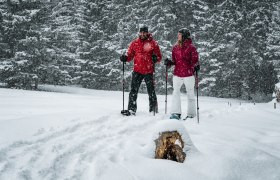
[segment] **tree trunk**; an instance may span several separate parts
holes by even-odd
[[[155,140],[156,145],[155,156],[156,159],[166,159],[182,163],[184,162],[186,155],[184,151],[183,153],[184,143],[180,134],[176,131],[168,131],[160,133],[159,138]]]

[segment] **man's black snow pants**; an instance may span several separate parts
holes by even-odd
[[[144,80],[146,84],[149,97],[149,110],[150,112],[154,111],[154,108],[157,112],[157,98],[155,92],[155,87],[153,78],[153,74],[142,74],[135,72],[133,72],[132,75],[131,90],[129,96],[128,110],[132,110],[132,111],[136,112],[137,108],[137,97],[139,88],[143,79],[145,79]]]

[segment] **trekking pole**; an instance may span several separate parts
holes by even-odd
[[[153,74],[153,78],[154,90],[155,92],[155,62],[154,64],[154,68],[153,72],[154,70]],[[157,103],[155,100],[154,103],[154,117],[156,112],[155,111],[156,111],[156,107]],[[154,98],[155,98],[155,97],[154,96]]]
[[[166,89],[165,93],[166,91],[165,104],[165,115],[167,112],[167,87],[168,73],[168,67],[166,64],[166,80],[165,84],[166,82],[165,91]]]
[[[196,69],[196,83],[197,97],[197,121],[199,124],[199,110],[198,97],[198,72]]]
[[[122,84],[123,86],[123,112],[124,110],[124,80],[125,82],[124,78],[125,80],[124,73],[125,62],[123,60],[123,69],[122,67],[123,73],[123,80]]]

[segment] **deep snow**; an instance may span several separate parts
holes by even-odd
[[[158,96],[160,113],[155,116],[148,113],[148,98],[146,94],[140,94],[138,98],[138,111],[136,117],[123,117],[120,113],[122,106],[122,92],[97,91],[78,88],[46,86],[40,86],[41,89],[57,92],[30,91],[7,89],[0,89],[0,180],[27,179],[33,179],[37,180],[44,179],[52,180],[63,179],[92,179],[96,180],[103,179],[118,179],[123,180],[136,179],[159,180],[170,179],[182,180],[188,179],[215,180],[219,179],[234,180],[238,179],[255,180],[280,180],[280,104],[277,104],[277,109],[273,109],[273,102],[253,104],[234,100],[205,97],[200,97],[200,124],[194,119],[183,121],[168,120],[168,115],[164,114],[164,104],[165,96]],[[160,131],[177,129],[185,136],[187,157],[183,164],[165,160],[153,159],[155,146],[153,141]],[[168,109],[170,109],[171,96],[168,96]],[[186,96],[181,100],[186,106]],[[125,104],[127,104],[128,93],[126,93]],[[182,110],[186,111],[186,107]]]

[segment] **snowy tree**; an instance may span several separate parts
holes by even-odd
[[[260,92],[264,94],[265,95],[271,95],[274,89],[276,83],[278,82],[277,73],[273,64],[266,61],[263,61],[260,66],[261,79],[260,82]]]
[[[70,84],[74,74],[79,67],[77,67],[75,62],[78,57],[76,51],[79,46],[80,41],[79,41],[76,21],[76,17],[77,17],[75,13],[78,7],[78,1],[73,0],[65,0],[61,1],[54,1],[50,2],[50,6],[52,9],[51,15],[50,15],[52,19],[50,23],[51,25],[51,43],[56,55],[54,59],[56,62],[56,68],[54,69],[58,73],[58,77],[62,78],[57,82],[60,84]]]
[[[238,48],[236,42],[242,37],[238,31],[237,26],[238,18],[240,18],[236,4],[229,0],[227,0],[219,4],[214,6],[209,10],[208,15],[208,19],[209,25],[204,25],[204,32],[207,32],[203,38],[205,38],[204,46],[207,48],[208,52],[202,52],[206,54],[207,60],[202,61],[202,70],[203,79],[201,83],[202,89],[206,93],[210,95],[217,96],[225,96],[231,93],[227,91],[234,91],[233,88],[236,85],[230,85],[236,81],[229,81],[229,78],[233,75],[231,74],[235,72],[233,68],[236,68],[237,60],[236,56],[236,52]]]
[[[270,24],[270,28],[268,36],[267,54],[266,52],[266,54],[269,61],[273,63],[276,68],[279,78],[280,76],[280,12],[280,4],[279,2],[275,2],[273,7],[274,7],[273,13],[272,16],[272,21]]]
[[[119,16],[117,12],[121,13],[119,4],[118,6],[117,2],[97,1],[94,0],[87,3],[87,8],[84,15],[85,25],[83,29],[83,45],[81,50],[80,57],[83,60],[81,68],[80,77],[80,84],[85,87],[92,88],[101,89],[99,88],[108,89],[115,89],[120,88],[118,80],[120,70],[116,70],[114,66],[119,61],[116,61],[117,57],[116,47],[120,43],[114,39],[117,33],[116,22],[117,24]],[[116,6],[112,6],[112,3],[116,5]],[[112,16],[113,13],[116,16]]]
[[[205,30],[209,33],[202,38],[208,39],[209,46],[208,47],[209,53],[205,52],[201,55],[207,54],[208,61],[202,61],[202,72],[203,78],[201,83],[202,91],[208,92],[207,94],[215,96],[241,98],[250,99],[252,94],[260,93],[260,87],[262,75],[259,71],[261,63],[267,60],[266,51],[269,25],[271,21],[271,15],[270,10],[272,7],[269,2],[263,3],[260,1],[248,2],[250,1],[243,1],[228,0],[221,2],[213,2],[209,4],[210,10],[210,23]]]
[[[268,82],[268,78],[274,82],[275,69],[280,68],[279,53],[279,29],[280,25],[279,4],[277,0],[258,1],[248,0],[195,0],[185,1],[181,0],[161,1],[146,0],[142,1],[107,0],[103,1],[93,0],[55,0],[49,1],[17,0],[0,1],[0,78],[1,82],[21,76],[28,81],[32,77],[37,77],[38,83],[58,84],[62,85],[73,84],[89,88],[113,90],[122,90],[122,64],[119,60],[119,56],[126,51],[129,44],[133,39],[138,38],[139,25],[147,25],[155,40],[159,43],[163,56],[163,61],[167,57],[171,57],[172,46],[176,43],[178,30],[183,27],[190,29],[193,41],[197,48],[200,55],[201,70],[199,74],[201,93],[205,95],[251,99],[260,94],[268,95],[271,89],[263,87],[268,86],[264,81]],[[156,93],[165,93],[165,67],[162,63],[156,65]],[[129,90],[133,63],[126,63],[125,68],[125,88]],[[171,93],[172,79],[169,78],[168,87]],[[145,83],[139,91],[146,92]],[[168,76],[171,77],[173,69],[170,69]]]
[[[38,0],[37,2],[31,1],[7,1],[6,6],[6,20],[5,18],[6,26],[4,29],[5,37],[4,42],[8,42],[10,49],[10,55],[12,56],[9,60],[10,65],[5,68],[3,72],[5,79],[9,86],[17,86],[23,88],[32,89],[31,85],[32,83],[37,85],[38,77],[36,73],[37,69],[41,63],[41,59],[39,58],[41,45],[39,41],[40,33],[35,25],[38,21],[37,14],[40,10],[41,4]]]
[[[8,58],[10,55],[10,51],[8,41],[7,43],[5,35],[6,33],[6,29],[5,25],[6,25],[4,20],[4,16],[2,12],[0,10],[0,59],[3,58]],[[1,10],[3,7],[2,5],[2,8],[0,8]]]

